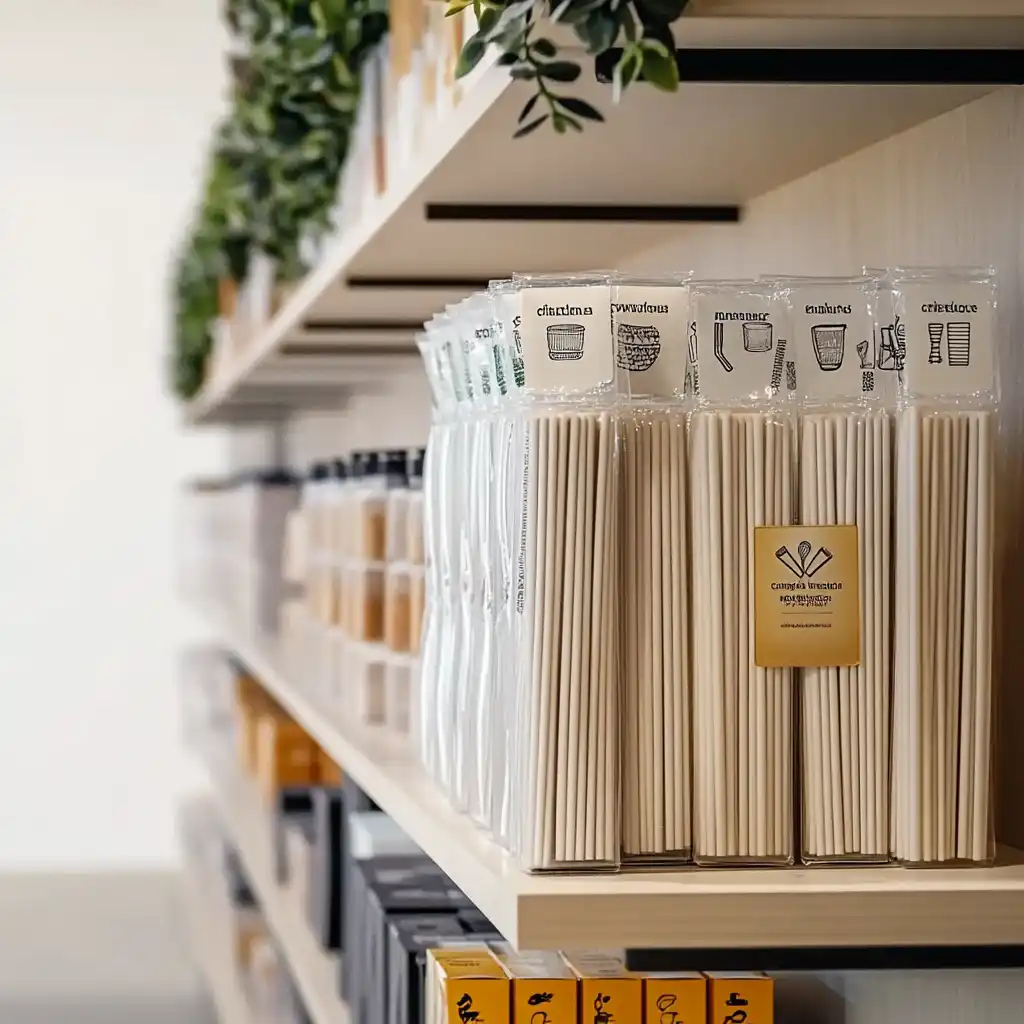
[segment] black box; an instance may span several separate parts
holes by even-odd
[[[474,906],[458,910],[458,918],[465,932],[471,935],[480,935],[488,937],[493,935],[500,934],[498,930],[488,918]]]
[[[367,903],[368,912],[360,1000],[354,1017],[362,1024],[386,1024],[386,1002],[389,984],[387,974],[389,921],[395,918],[407,918],[417,915],[436,916],[451,915],[456,908],[452,904],[452,892],[446,876],[435,878],[423,878],[393,885],[382,882],[368,884]]]
[[[278,884],[285,884],[289,877],[286,850],[285,834],[288,827],[297,822],[311,840],[314,825],[313,814],[313,787],[283,787],[278,793],[273,818],[273,837],[275,877]]]
[[[385,1024],[423,1024],[425,1008],[424,1003],[426,952],[438,946],[440,939],[465,937],[458,917],[451,915],[418,915],[412,918],[394,917],[388,920],[386,1018]]]
[[[366,921],[365,902],[365,884],[368,879],[397,883],[423,877],[448,879],[426,855],[387,856],[361,860],[351,857],[346,831],[342,861],[342,901],[343,913],[341,933],[341,949],[343,954],[339,976],[339,990],[347,1001],[353,988],[349,980],[354,976]]]
[[[343,803],[340,789],[316,789],[313,794],[315,833],[310,865],[308,916],[312,927],[323,947],[331,951],[340,949],[342,941],[341,932],[343,908],[343,892],[341,863],[344,845],[343,824]]]
[[[368,950],[373,934],[369,898],[370,889],[421,886],[429,886],[432,892],[431,902],[439,912],[451,912],[449,902],[444,897],[451,880],[425,855],[381,857],[365,860],[346,859],[343,934],[343,953],[339,978],[341,994],[361,1024],[363,1019],[356,1015],[360,992],[366,975]]]

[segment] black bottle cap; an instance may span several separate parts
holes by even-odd
[[[387,479],[388,487],[393,488],[406,487],[408,478],[408,452],[403,449],[395,449],[385,452],[384,469]]]
[[[348,461],[343,458],[339,458],[332,461],[332,474],[336,480],[346,480],[350,474],[350,469]]]
[[[410,465],[408,475],[410,480],[422,482],[424,472],[426,449],[421,448],[414,451],[411,456]]]
[[[321,481],[326,480],[329,476],[329,467],[327,463],[323,462],[315,462],[310,467],[307,476],[310,481]]]
[[[382,471],[382,465],[381,453],[378,451],[367,451],[362,453],[364,457],[363,466],[363,476],[378,476]]]
[[[274,468],[256,471],[251,480],[259,486],[271,487],[294,486],[297,482],[295,475],[290,471],[284,468]]]

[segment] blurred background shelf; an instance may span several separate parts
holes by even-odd
[[[315,1024],[349,1024],[348,1010],[337,993],[338,957],[327,952],[319,945],[307,921],[299,894],[289,885],[279,886],[275,880],[272,831],[269,814],[260,802],[255,791],[241,780],[218,776],[214,781],[217,798],[212,803],[226,826],[269,927],[287,963],[306,1010]]]

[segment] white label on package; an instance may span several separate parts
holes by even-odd
[[[607,285],[525,287],[521,292],[522,312],[522,347],[525,376],[525,390],[531,393],[584,393],[605,388],[614,380],[615,353],[611,331],[611,288]]]
[[[672,285],[624,284],[616,287],[611,306],[617,366],[629,373],[631,394],[670,398],[683,393],[686,379],[687,363],[686,333],[689,319],[689,287],[684,284]]]
[[[789,288],[789,305],[791,342],[801,397],[823,401],[879,397],[895,399],[898,385],[897,363],[890,349],[879,351],[887,335],[875,330],[872,302],[873,284],[849,282],[818,283],[792,284]]]
[[[995,385],[994,345],[994,287],[990,282],[935,278],[918,280],[902,280],[895,284],[897,313],[893,332],[902,367],[906,393],[913,397],[968,396],[993,392]]]
[[[692,388],[702,399],[715,402],[759,399],[774,396],[794,386],[795,369],[775,313],[777,308],[768,292],[755,286],[723,285],[720,290],[710,286],[694,287],[690,296],[692,322],[688,339],[691,359],[695,365]]]

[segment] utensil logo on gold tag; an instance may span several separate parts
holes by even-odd
[[[855,525],[821,526],[758,527],[754,528],[755,662],[759,667],[797,667],[852,666],[860,663],[859,531]]]

